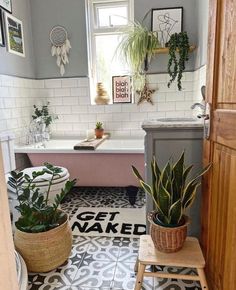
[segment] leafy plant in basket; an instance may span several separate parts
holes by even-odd
[[[181,33],[176,33],[172,34],[169,40],[166,44],[166,45],[169,49],[168,73],[170,76],[170,80],[168,83],[168,87],[177,79],[177,85],[179,90],[182,90],[182,83],[181,83],[183,72],[185,69],[185,64],[189,59],[189,52],[190,48],[189,39],[187,33],[188,32],[179,32]]]
[[[16,208],[20,213],[20,218],[15,222],[16,228],[14,239],[16,249],[21,253],[27,265],[28,270],[35,272],[46,272],[51,270],[64,263],[67,259],[70,253],[72,244],[72,235],[68,220],[68,215],[58,207],[62,200],[75,184],[75,180],[66,182],[65,187],[57,194],[53,203],[49,203],[49,198],[50,190],[53,181],[56,176],[61,173],[62,169],[50,164],[45,164],[45,168],[40,171],[36,171],[32,173],[32,177],[21,172],[12,171],[8,183],[16,192],[19,204]],[[43,176],[45,174],[49,174],[51,177],[48,183],[46,194],[43,194],[34,182],[36,178]]]
[[[48,204],[50,188],[52,184],[53,179],[62,171],[61,168],[54,166],[50,164],[45,164],[45,169],[37,172],[33,172],[31,179],[29,175],[20,172],[12,171],[8,182],[11,187],[16,191],[19,203],[19,204],[16,208],[20,213],[21,215],[19,219],[16,223],[16,228],[22,231],[32,233],[44,232],[59,226],[62,222],[66,220],[66,214],[58,209],[59,205],[66,195],[71,189],[75,185],[75,181],[68,181],[65,186],[60,193],[56,195],[55,200],[53,204]],[[47,192],[45,196],[41,193],[34,183],[34,181],[37,177],[45,175],[43,174],[47,174],[51,175],[51,180],[49,181],[48,188]]]
[[[170,159],[162,170],[159,167],[154,156],[151,164],[152,174],[152,185],[147,184],[141,176],[136,168],[132,165],[133,172],[138,179],[142,188],[152,197],[154,203],[155,211],[149,214],[149,220],[151,224],[150,231],[155,245],[158,250],[166,252],[174,252],[182,248],[184,242],[186,237],[188,219],[185,212],[190,208],[193,203],[197,193],[197,189],[201,183],[199,179],[203,175],[210,169],[210,164],[195,176],[190,179],[189,175],[194,165],[185,166],[185,153],[183,152],[177,162],[173,164]],[[173,240],[173,236],[169,239],[175,242],[179,240],[179,242],[173,248],[170,241],[160,240],[162,238],[168,238],[167,235],[161,235],[161,232],[168,232],[170,238],[170,234],[175,235],[177,231],[177,235]],[[183,234],[179,234],[181,230]]]

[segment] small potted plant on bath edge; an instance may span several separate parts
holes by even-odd
[[[15,224],[16,228],[14,237],[14,241],[16,249],[22,256],[26,263],[28,270],[32,272],[47,272],[58,267],[66,261],[70,255],[72,244],[72,234],[68,219],[68,215],[58,207],[65,196],[75,184],[75,180],[66,182],[65,188],[61,188],[61,193],[56,195],[55,200],[53,204],[49,204],[49,193],[53,178],[61,172],[61,168],[49,164],[45,164],[45,168],[41,171],[35,172],[32,173],[32,178],[28,175],[21,172],[12,171],[8,183],[16,191],[19,204],[16,208],[20,213],[20,217]],[[47,193],[45,194],[39,192],[39,188],[37,188],[33,182],[36,178],[45,175],[43,174],[48,174],[52,176],[50,181],[49,181]]]
[[[95,130],[95,134],[97,139],[101,139],[102,138],[104,134],[104,130],[102,122],[97,122],[96,125]]]
[[[138,179],[142,188],[149,194],[152,196],[154,204],[155,210],[147,215],[150,223],[150,234],[157,250],[168,253],[176,252],[182,248],[187,235],[187,226],[189,223],[189,219],[186,215],[186,212],[190,207],[194,201],[197,190],[200,184],[199,178],[209,170],[210,164],[198,174],[190,179],[188,177],[193,167],[193,165],[186,167],[184,163],[184,151],[178,161],[174,164],[169,160],[163,170],[160,170],[154,156],[151,164],[152,172],[152,185],[146,184],[136,168],[132,165],[133,172]]]

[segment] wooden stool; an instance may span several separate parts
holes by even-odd
[[[167,278],[187,280],[200,281],[201,286],[204,290],[208,289],[207,283],[204,271],[205,262],[199,243],[197,239],[192,237],[187,237],[183,248],[179,251],[175,253],[163,253],[156,250],[150,235],[144,235],[140,237],[140,244],[138,260],[135,267],[138,268],[137,278],[136,279],[135,290],[140,290],[142,285],[143,279],[144,276],[151,277]],[[145,272],[146,265],[169,266],[188,268],[196,268],[197,272],[197,275],[186,275],[165,273],[160,271],[158,272]]]

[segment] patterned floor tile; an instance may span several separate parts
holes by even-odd
[[[136,200],[135,204],[131,205],[128,198],[126,188],[116,187],[76,187],[71,193],[67,195],[62,205],[63,210],[67,209],[70,212],[74,210],[75,212],[76,207],[104,207],[125,208],[139,208],[145,206],[145,193],[140,189],[139,189]]]
[[[154,290],[200,290],[201,288],[198,282],[192,281],[187,281],[172,279],[165,279],[165,281],[163,284],[163,279],[155,278],[154,279]],[[176,274],[191,275],[192,275],[196,274],[195,270],[186,268],[168,267],[161,267],[161,269],[158,269],[166,273]]]
[[[135,263],[137,259],[138,253],[139,243],[139,239],[135,238],[125,239],[122,241],[122,246],[121,244],[118,260],[119,262],[128,263]]]
[[[118,258],[120,247],[116,245],[115,246],[113,242],[114,238],[104,237],[94,237],[96,238],[91,238],[89,247],[88,248],[85,254],[84,259],[90,260],[105,261],[111,261],[116,262]]]
[[[57,286],[49,284],[42,284],[44,285],[36,286],[31,287],[33,288],[28,288],[28,290],[78,290],[78,288],[73,286]]]
[[[78,265],[74,264],[73,264],[71,259],[69,259],[67,263],[64,265],[54,270],[47,273],[39,273],[37,274],[33,273],[29,273],[29,285],[39,286],[43,284],[48,284],[60,287],[71,285],[72,282],[78,270]],[[35,288],[31,288],[29,289],[33,289]]]
[[[120,289],[125,290],[133,290],[135,285],[136,277],[134,270],[135,263],[126,263],[118,262],[117,265],[115,273],[114,280],[112,283],[112,289],[116,290]],[[152,277],[145,277],[143,281],[142,288],[142,290],[153,290],[154,280]]]
[[[116,264],[116,262],[106,261],[97,261],[86,259],[84,259],[80,265],[80,266],[72,283],[73,286],[78,286],[84,288],[88,287],[93,288],[93,287],[98,288],[107,288],[111,287],[111,284],[114,276]]]

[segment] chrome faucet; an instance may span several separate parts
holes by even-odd
[[[200,108],[204,111],[206,107],[205,104],[199,103],[194,103],[191,107],[191,109],[196,109],[194,108],[198,107]]]
[[[205,104],[201,103],[194,103],[191,107],[191,109],[196,109],[194,108],[198,107],[202,110],[201,114],[198,114],[197,117],[201,119],[201,118],[205,118],[203,119],[207,118],[207,116],[205,112],[206,112],[206,104],[204,103]]]

